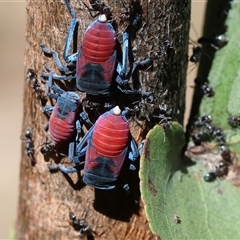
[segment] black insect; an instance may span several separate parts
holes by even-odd
[[[226,144],[226,142],[224,132],[221,128],[217,128],[217,126],[214,130],[212,135],[216,142],[217,141],[219,145],[220,146],[225,146]]]
[[[193,44],[192,53],[192,54],[189,59],[189,61],[194,63],[196,64],[200,62],[203,51],[202,44],[206,44],[210,46],[214,51],[218,50],[222,48],[227,44],[228,40],[226,36],[227,35],[221,34],[211,37],[207,37],[203,36],[204,37],[199,38],[197,42],[193,41],[190,42],[190,44]],[[205,55],[207,55],[206,52]]]
[[[105,3],[100,0],[89,0],[89,2],[92,8],[89,8],[89,7],[84,1],[82,2],[87,8],[92,18],[94,18],[98,15],[101,14],[105,14],[107,17],[107,19],[112,19],[112,16],[109,6],[105,4]],[[97,12],[94,14],[92,14],[92,12]]]
[[[233,158],[231,152],[227,146],[226,145],[222,145],[221,147],[220,145],[220,151],[222,159],[230,164],[234,163],[233,162]]]
[[[31,87],[37,95],[38,96],[40,100],[42,105],[45,105],[47,101],[47,99],[43,89],[42,90],[41,86],[38,81],[37,76],[37,75],[33,69],[28,69],[27,75],[27,79],[29,80]]]
[[[208,139],[208,135],[202,132],[198,132],[196,133],[191,136],[192,138],[192,140],[196,146],[201,145],[201,143],[207,141]]]
[[[209,97],[213,97],[215,93],[213,89],[210,85],[208,80],[203,81],[199,78],[197,78],[193,81],[195,82],[195,87],[198,92],[202,97],[204,96]]]
[[[228,122],[231,127],[235,128],[240,126],[240,116],[231,116],[228,118]]]
[[[202,47],[198,46],[194,47],[192,49],[192,54],[189,59],[189,61],[195,63],[199,63],[201,58],[202,52]]]
[[[210,141],[214,141],[217,142],[219,149],[219,154],[220,152],[222,158],[214,168],[213,170],[209,172],[204,175],[204,180],[208,182],[210,182],[214,181],[217,177],[221,178],[227,175],[228,173],[228,169],[229,165],[233,164],[233,159],[231,151],[228,149],[223,129],[220,128],[211,124],[212,120],[212,118],[209,114],[204,116],[200,117],[192,124],[191,129],[191,133],[192,141],[193,141],[195,145],[200,145],[204,142]]]
[[[158,120],[158,124],[162,126],[165,132],[166,131],[170,128],[170,122],[172,119],[171,114],[172,116],[172,108],[167,105],[168,104],[163,103],[159,105],[159,108],[155,109],[155,110],[152,116],[153,119],[157,119]]]
[[[87,212],[86,212],[82,218],[78,219],[74,213],[72,212],[69,213],[69,218],[71,221],[71,223],[75,230],[80,232],[81,235],[92,236],[93,236],[93,234],[91,229],[88,224],[87,224],[85,220]]]
[[[191,136],[193,141],[195,145],[199,145],[203,142],[215,140],[218,143],[220,152],[222,152],[226,150],[227,149],[226,144],[226,142],[224,132],[221,128],[217,127],[212,124],[211,125],[212,119],[213,118],[209,115],[205,115],[205,116],[200,117],[192,124],[191,129]]]
[[[229,164],[223,160],[222,159],[216,167],[215,165],[215,168],[211,171],[208,173],[204,175],[204,180],[207,182],[211,182],[215,180],[216,180],[217,176],[219,178],[221,178],[227,175],[228,173],[228,168]]]
[[[227,44],[228,40],[226,36],[227,35],[221,34],[217,35],[213,36],[215,37],[206,37],[204,36],[198,39],[198,43],[203,44],[209,44],[214,50],[218,50],[222,48]]]
[[[40,152],[44,155],[46,155],[47,154],[55,151],[55,148],[53,144],[51,143],[45,142],[43,146],[41,147]]]
[[[212,119],[211,115],[205,115],[203,116],[202,116],[198,118],[197,119],[194,123],[193,125],[195,129],[196,128],[197,128],[205,126],[206,124],[210,124],[212,120]]]
[[[221,35],[216,35],[215,38],[215,44],[218,48],[219,49],[223,47],[227,44],[228,40],[225,34],[219,34]]]
[[[34,143],[32,139],[32,131],[29,127],[25,132],[24,136],[26,137],[21,136],[20,139],[25,141],[25,145],[26,151],[27,156],[30,158],[32,165],[35,165],[36,163],[36,161],[34,155]]]
[[[171,117],[167,117],[164,115],[160,115],[158,116],[160,121],[159,122],[158,124],[162,126],[165,132],[168,130],[169,130],[170,126],[170,123],[172,119]]]

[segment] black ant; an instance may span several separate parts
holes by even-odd
[[[47,100],[44,94],[44,89],[43,91],[37,79],[37,76],[34,70],[32,69],[28,69],[27,76],[30,82],[31,87],[34,91],[35,92],[37,93],[38,97],[39,97],[42,104],[43,105],[45,105],[47,101]]]
[[[154,114],[153,113],[152,118],[156,118],[159,119],[158,122],[158,124],[162,126],[165,132],[170,128],[170,122],[172,119],[171,114],[172,116],[172,108],[167,105],[168,104],[163,103],[161,104],[160,104],[158,109],[155,109]]]
[[[92,18],[94,18],[98,15],[101,14],[105,14],[109,20],[113,17],[112,16],[109,6],[105,4],[105,3],[100,0],[90,0],[89,2],[92,8],[92,10],[83,0],[83,3],[88,10]],[[92,14],[92,12],[97,12],[96,14]]]
[[[25,144],[26,152],[27,156],[30,158],[32,165],[35,165],[36,163],[36,161],[34,157],[34,143],[32,139],[32,131],[29,127],[25,132],[25,137],[21,136],[20,138],[21,140],[25,140]]]
[[[206,43],[210,45],[214,50],[218,50],[222,48],[226,45],[228,41],[226,35],[222,34],[218,34],[220,35],[217,35],[213,37],[204,37],[204,36],[198,39],[198,43],[202,44]]]
[[[81,218],[79,220],[73,212],[70,212],[69,215],[69,219],[70,219],[75,230],[79,231],[81,235],[92,236],[93,236],[92,231],[88,224],[87,224],[85,220],[87,212],[85,212],[84,216]]]
[[[195,63],[199,63],[201,58],[202,52],[202,47],[198,46],[194,47],[193,47],[192,51],[192,55],[190,56],[189,61]]]
[[[207,44],[212,47],[215,51],[220,49],[226,45],[228,41],[226,36],[224,34],[220,34],[213,37],[204,37],[199,38],[197,42],[191,40],[190,44],[194,45],[193,46],[192,50],[192,54],[189,59],[189,61],[194,63],[196,64],[200,62],[203,51],[203,49],[201,45],[206,44]],[[207,55],[206,52],[205,55]]]
[[[211,115],[206,115],[199,117],[194,123],[194,127],[201,127],[207,124],[210,124],[212,120],[212,119]]]
[[[197,78],[193,81],[195,82],[195,87],[202,96],[211,97],[213,97],[215,93],[213,89],[209,84],[209,80],[203,81],[199,78]]]
[[[218,176],[220,178],[226,176],[228,173],[228,166],[229,164],[223,160],[222,159],[216,167],[215,165],[215,169],[204,175],[204,179],[206,182],[210,182],[214,181]]]
[[[231,116],[228,118],[228,122],[231,127],[235,128],[240,126],[240,116]]]
[[[47,154],[55,151],[54,145],[50,143],[46,142],[45,142],[43,146],[41,147],[40,152],[44,155],[46,155]]]

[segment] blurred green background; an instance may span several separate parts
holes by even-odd
[[[0,239],[8,239],[9,234],[15,223],[17,210],[19,173],[19,167],[21,155],[21,151],[22,143],[20,139],[22,132],[21,128],[23,115],[23,83],[26,78],[26,73],[24,73],[24,57],[26,13],[25,9],[26,5],[25,1],[13,1],[9,0],[5,1],[0,1],[0,79],[1,83],[0,94],[0,107],[1,111],[0,126],[0,132],[1,136],[0,141],[1,158],[0,201]],[[191,22],[194,26],[197,32],[191,31],[191,38],[195,40],[201,36],[202,19],[204,14],[206,0],[200,1],[192,0],[192,17]],[[188,112],[191,105],[192,87],[197,68],[188,75],[187,88],[188,86],[186,109]],[[192,46],[189,46],[189,50],[192,51]],[[191,63],[190,69],[194,66]]]

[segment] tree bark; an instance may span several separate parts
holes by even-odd
[[[92,236],[87,236],[88,239],[155,239],[150,230],[144,212],[143,204],[140,199],[138,173],[131,175],[133,190],[128,196],[123,190],[101,191],[82,184],[80,174],[73,174],[66,176],[60,172],[50,173],[46,165],[47,161],[39,151],[47,136],[43,126],[48,122],[41,111],[42,107],[39,100],[39,95],[31,88],[30,83],[25,81],[23,132],[29,127],[32,129],[36,164],[32,164],[25,152],[25,146],[23,147],[20,171],[20,190],[18,214],[16,229],[16,239],[79,239],[80,233],[75,230],[70,223],[69,216],[70,211],[74,212],[78,218],[82,218],[86,213],[86,221],[92,230]],[[136,37],[131,41],[134,60],[142,60],[149,54],[155,58],[154,63],[149,71],[138,71],[138,77],[143,88],[154,93],[155,100],[143,114],[147,114],[159,108],[159,104],[165,104],[172,109],[172,118],[182,123],[183,119],[185,103],[185,80],[187,61],[189,24],[190,18],[190,0],[175,1],[177,0],[133,1],[125,2],[125,8],[122,1],[110,0],[104,2],[109,6],[119,32],[123,31],[129,20],[123,21],[123,17],[129,14],[127,10],[134,11],[142,11],[142,28],[136,33]],[[47,58],[41,51],[40,44],[44,44],[49,48],[57,51],[61,57],[71,17],[63,1],[53,1],[49,0],[37,1],[27,0],[27,27],[25,65],[25,73],[30,68],[36,72],[38,77],[43,69],[45,61],[55,72],[59,73],[51,58]],[[71,6],[76,12],[79,20],[78,35],[78,47],[80,44],[82,35],[88,26],[93,20],[87,8],[93,0],[85,1],[70,1]],[[146,133],[152,126],[139,121],[131,121],[131,131],[138,142],[143,139]],[[68,163],[67,157],[60,161]]]

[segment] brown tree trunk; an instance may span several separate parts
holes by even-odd
[[[20,192],[17,224],[16,229],[17,239],[59,239],[79,239],[80,233],[75,230],[70,223],[69,212],[74,212],[79,219],[86,215],[86,221],[93,231],[91,236],[87,239],[145,239],[152,239],[156,238],[150,232],[139,193],[137,173],[132,178],[134,189],[128,196],[123,190],[105,191],[96,190],[81,183],[81,177],[75,173],[65,177],[61,172],[50,173],[46,165],[46,160],[40,152],[41,145],[46,141],[46,133],[43,128],[47,121],[41,110],[38,94],[33,91],[28,81],[25,85],[23,133],[28,127],[32,128],[36,163],[32,165],[23,148],[22,155],[20,181]],[[131,43],[135,60],[143,59],[149,54],[156,57],[153,67],[147,72],[139,71],[139,78],[143,88],[154,92],[155,100],[149,111],[159,107],[163,103],[168,105],[172,110],[173,119],[182,123],[185,103],[185,79],[187,60],[189,22],[190,18],[190,0],[177,1],[173,0],[133,1],[125,2],[125,8],[122,1],[110,0],[107,3],[116,22],[118,32],[123,31],[128,20],[122,21],[129,12],[125,10],[143,9],[142,28],[136,33],[136,39]],[[47,58],[41,51],[40,44],[44,43],[49,48],[57,51],[61,57],[71,17],[63,2],[47,0],[39,1],[33,1],[27,0],[27,25],[25,69],[26,75],[29,68],[34,69],[38,76],[44,68],[43,63],[47,62],[54,71],[59,73],[51,58]],[[85,6],[91,4],[85,0],[83,1],[70,1],[71,7],[76,11],[79,22],[79,44],[81,41],[81,37],[87,27],[93,20]],[[133,120],[132,129],[137,142],[143,138],[147,130],[142,131]],[[60,160],[66,162],[68,158]],[[89,2],[98,2],[93,0]]]

